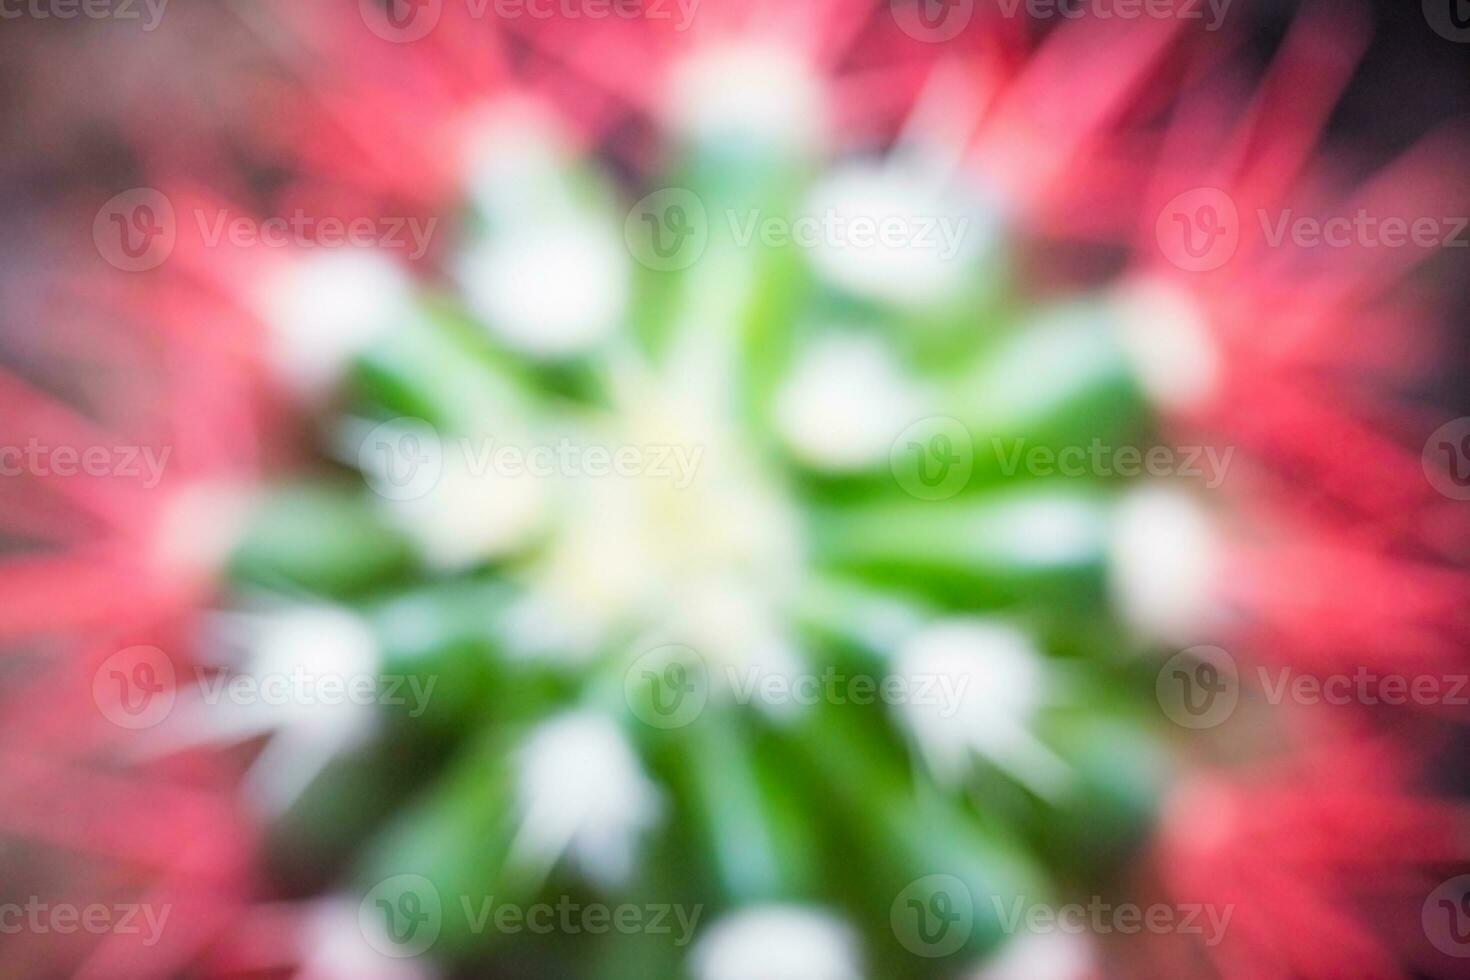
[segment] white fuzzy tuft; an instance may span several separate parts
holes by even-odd
[[[443,467],[438,479],[424,495],[409,499],[381,501],[395,523],[413,538],[425,561],[434,568],[455,571],[513,553],[526,545],[543,526],[548,508],[548,481],[529,473],[513,474],[498,473],[492,465],[478,473],[465,452],[451,442],[443,454]]]
[[[1092,943],[1086,936],[1060,931],[1040,933],[1022,933],[1016,936],[980,971],[973,976],[973,980],[1087,980],[1096,975],[1097,959]]]
[[[821,146],[825,114],[821,89],[812,71],[796,52],[757,43],[735,43],[705,49],[677,64],[669,91],[674,95],[666,110],[672,127],[690,142],[706,146],[759,147],[799,154]]]
[[[353,612],[330,606],[305,606],[256,618],[246,618],[234,627],[249,656],[241,673],[260,682],[260,694],[240,704],[227,693],[220,702],[197,704],[197,723],[222,735],[248,735],[255,731],[270,731],[270,740],[252,765],[245,782],[245,795],[269,817],[286,811],[324,768],[340,754],[364,743],[377,730],[377,705],[323,692],[324,680],[344,693],[357,678],[372,678],[374,686],[381,667],[381,651],[370,626]],[[271,685],[279,685],[285,696],[271,693]]]
[[[463,170],[467,193],[481,216],[501,222],[534,213],[538,205],[561,204],[566,188],[567,165],[573,153],[570,139],[551,112],[531,100],[510,98],[486,107],[468,119],[463,146]]]
[[[659,641],[693,645],[718,672],[726,665],[783,667],[788,661],[780,607],[793,588],[800,565],[800,528],[779,485],[770,480],[731,433],[731,424],[697,398],[679,396],[664,378],[640,375],[613,423],[584,437],[606,445],[669,447],[663,467],[634,477],[568,478],[546,544],[518,576],[530,596],[514,617],[511,640],[524,654],[584,661],[626,641],[629,634],[659,634]]]
[[[183,486],[169,500],[158,523],[155,554],[168,575],[175,579],[199,576],[214,578],[245,532],[254,503],[252,492],[242,486],[224,483],[196,483]]]
[[[1158,405],[1166,409],[1182,410],[1204,403],[1217,391],[1220,369],[1220,357],[1199,305],[1180,288],[1161,282],[1143,282],[1120,290],[1113,300],[1118,338],[1133,366],[1141,386]]]
[[[1143,635],[1163,642],[1184,643],[1195,641],[1212,607],[1219,570],[1219,544],[1214,526],[1198,502],[1186,492],[1158,487],[1149,487],[1132,492],[1120,505],[1110,551],[1111,592],[1122,617]]]
[[[363,936],[356,902],[340,897],[319,901],[308,909],[302,936],[301,962],[294,976],[299,980],[430,980],[437,975],[427,964],[417,959],[387,957],[380,952]],[[392,945],[385,934],[379,944],[386,947]]]
[[[910,691],[928,690],[937,693],[921,702],[916,698],[901,704],[902,720],[912,733],[935,777],[949,785],[959,784],[970,771],[972,753],[982,754],[1039,791],[1054,791],[1066,780],[1066,768],[1029,731],[1035,716],[1047,698],[1048,678],[1042,656],[1025,634],[1009,626],[972,618],[954,618],[933,623],[912,636],[901,648],[893,673],[908,679]]]
[[[856,937],[847,925],[827,913],[794,906],[763,906],[737,912],[718,922],[706,932],[692,954],[692,972],[696,980],[862,980]]]
[[[413,316],[411,286],[404,272],[387,257],[371,251],[338,249],[314,253],[284,268],[269,280],[262,298],[263,313],[272,334],[271,353],[275,368],[291,387],[307,398],[321,395],[338,381],[352,359],[379,337],[407,322]]]
[[[787,445],[803,461],[821,470],[843,472],[881,465],[887,460],[893,439],[918,413],[919,397],[888,350],[873,337],[828,336],[811,347],[800,360],[778,396],[776,404],[776,424]]]
[[[474,246],[463,256],[457,272],[468,304],[491,334],[515,350],[533,357],[558,358],[585,352],[611,335],[621,324],[628,297],[628,257],[620,239],[599,223],[567,217],[545,224],[519,223]]]
[[[315,675],[349,677],[376,673],[380,665],[380,654],[377,642],[368,624],[353,612],[330,606],[306,606],[267,616],[262,620],[251,646],[251,670],[261,674],[289,674],[296,669]]]
[[[856,162],[837,169],[817,183],[800,215],[822,224],[819,242],[811,254],[815,266],[830,281],[853,294],[878,301],[909,305],[940,301],[953,294],[974,276],[973,256],[996,235],[974,209],[967,209],[942,187],[942,182],[913,169]],[[866,231],[854,221],[872,222]]]
[[[635,868],[638,839],[658,819],[659,801],[656,789],[643,772],[636,755],[616,725],[605,716],[591,712],[573,712],[537,726],[516,754],[517,779],[516,794],[521,826],[512,847],[510,861],[543,875],[563,854],[569,854],[589,880],[606,887],[624,882]]]

